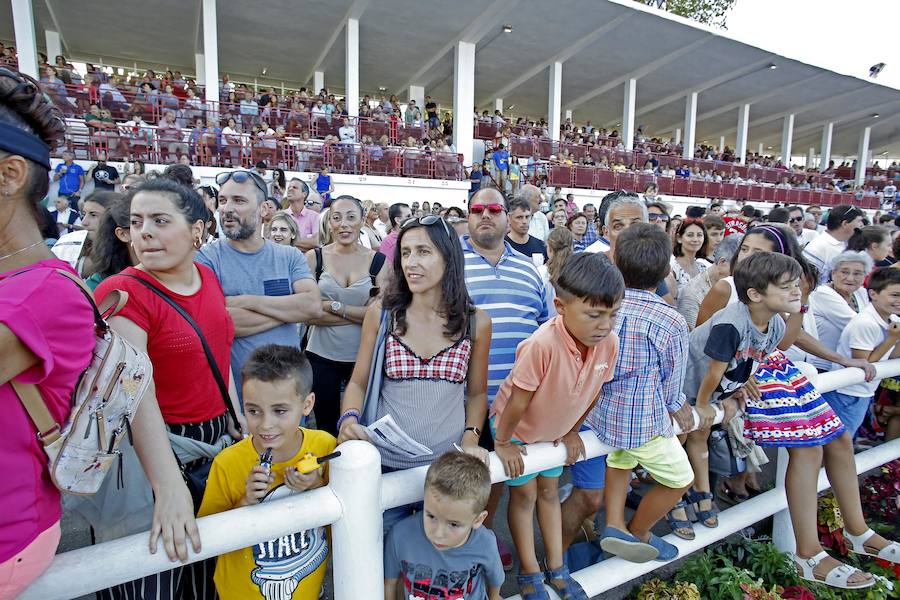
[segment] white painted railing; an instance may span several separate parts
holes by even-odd
[[[332,528],[333,562],[335,600],[382,599],[383,593],[381,511],[423,499],[424,467],[381,475],[379,455],[372,445],[362,442],[349,442],[341,446],[342,456],[331,462],[329,486],[314,491],[259,506],[246,507],[197,520],[204,546],[200,554],[191,552],[190,563],[293,532],[330,524]],[[151,556],[147,549],[147,534],[141,534],[58,555],[47,571],[20,598],[48,600],[70,598],[173,567],[162,552]],[[774,489],[720,513],[718,529],[699,528],[693,541],[684,541],[671,534],[664,538],[679,547],[681,558],[767,517],[776,515],[775,541],[781,548],[791,545],[792,535],[787,519],[783,475],[787,452],[779,452],[779,476]],[[651,572],[663,564],[655,561],[639,564],[612,557],[573,574],[591,597]],[[525,473],[533,473],[564,464],[566,448],[544,443],[531,445],[525,459]],[[857,472],[864,472],[900,457],[900,439],[856,455]],[[864,380],[861,369],[843,369],[811,377],[821,393]],[[606,454],[614,449],[600,443],[590,431],[581,433],[588,459]],[[900,375],[900,358],[877,363],[878,378]],[[491,473],[494,483],[507,480],[500,461],[491,453]],[[819,474],[818,490],[827,489],[828,483],[823,470]]]

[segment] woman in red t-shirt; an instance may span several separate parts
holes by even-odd
[[[166,179],[159,178],[142,184],[130,192],[131,240],[139,264],[105,280],[95,291],[100,299],[115,289],[127,291],[130,297],[124,309],[110,320],[111,327],[139,349],[148,352],[154,367],[154,381],[149,393],[155,396],[169,435],[215,445],[227,437],[240,438],[238,429],[228,416],[226,405],[196,331],[174,308],[147,286],[152,286],[172,299],[191,316],[203,333],[219,371],[230,390],[233,405],[235,396],[230,374],[230,351],[235,328],[226,310],[224,294],[212,270],[193,262],[194,253],[204,239],[208,210],[199,195],[193,190]],[[193,590],[215,590],[212,586],[191,583],[207,576],[204,562],[147,577],[142,585],[120,585],[111,596],[118,598],[137,598],[134,589],[156,589],[160,595],[156,598],[194,598]],[[147,515],[128,515],[135,528],[140,530]],[[189,471],[207,459],[182,460]],[[153,487],[154,494],[164,492]]]

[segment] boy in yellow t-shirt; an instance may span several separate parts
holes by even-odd
[[[213,461],[199,516],[204,516],[258,503],[273,497],[320,487],[327,482],[326,466],[304,475],[293,467],[308,453],[321,457],[331,453],[337,445],[335,438],[326,432],[297,427],[302,417],[311,414],[315,399],[311,392],[312,370],[304,354],[295,348],[271,344],[258,348],[242,367],[244,405],[250,436],[221,452]],[[278,538],[219,556],[214,578],[219,596],[224,600],[261,598],[267,600],[317,600],[325,573],[330,549],[325,527],[287,534]],[[271,464],[263,463],[262,457],[268,454]]]

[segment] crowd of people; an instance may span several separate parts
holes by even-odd
[[[446,592],[496,600],[515,553],[519,591],[526,600],[546,599],[545,582],[563,598],[587,598],[570,573],[581,566],[574,550],[583,523],[605,505],[606,523],[599,531],[603,550],[633,562],[674,560],[679,549],[651,532],[661,519],[681,538],[694,539],[696,526],[718,527],[717,499],[740,501],[762,491],[756,474],[767,459],[761,448],[786,447],[791,456],[786,484],[800,576],[844,589],[872,586],[874,577],[823,552],[816,532],[816,479],[824,462],[844,518],[844,536],[853,551],[900,564],[900,546],[868,529],[853,466],[854,440],[900,437],[900,404],[895,380],[875,381],[874,362],[900,355],[900,243],[894,214],[868,216],[854,206],[815,207],[692,206],[681,216],[652,193],[613,192],[596,207],[520,184],[512,194],[480,177],[464,209],[431,203],[375,203],[336,193],[326,169],[311,182],[258,168],[222,171],[213,185],[199,186],[189,165],[174,164],[161,173],[119,172],[102,161],[87,175],[69,158],[51,173],[49,155],[65,131],[61,114],[32,79],[0,69],[0,306],[0,392],[9,424],[0,446],[5,471],[22,474],[0,484],[4,506],[0,544],[0,597],[14,597],[48,566],[60,538],[61,502],[35,429],[12,383],[34,383],[57,421],[64,422],[79,375],[91,359],[94,324],[90,302],[59,270],[85,278],[99,303],[127,291],[128,300],[108,326],[153,362],[153,381],[132,424],[134,446],[123,446],[121,478],[109,475],[102,493],[65,507],[88,518],[97,542],[150,530],[149,549],[183,561],[202,544],[194,519],[327,485],[328,463],[305,468],[304,457],[326,458],[345,440],[371,440],[380,451],[383,472],[428,466],[423,500],[384,512],[386,597]],[[325,528],[304,531],[101,591],[102,598],[317,598],[324,579],[331,544]],[[524,475],[526,443],[564,444],[573,488],[560,500],[561,467]],[[867,381],[820,395],[802,361],[823,370],[857,366]],[[366,427],[386,417],[424,449],[415,454],[378,442]],[[710,472],[723,436],[747,469]],[[584,461],[583,430],[617,449],[607,456]],[[492,487],[485,459],[494,451],[510,480]],[[510,541],[492,533],[505,489]],[[60,180],[61,198],[52,213],[43,205],[51,179]],[[637,475],[653,483],[635,503],[631,482]],[[544,548],[539,554],[533,525],[536,514]],[[80,198],[87,177],[95,180],[95,192]]]

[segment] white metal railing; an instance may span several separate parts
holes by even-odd
[[[383,597],[383,568],[382,511],[422,500],[426,467],[380,475],[380,458],[373,446],[364,442],[349,442],[341,445],[342,456],[331,462],[329,486],[260,506],[247,507],[198,519],[204,549],[199,553],[190,552],[190,562],[215,556],[293,532],[330,524],[332,529],[334,600],[374,599]],[[20,597],[25,600],[71,598],[173,567],[162,552],[150,556],[145,533],[57,555],[49,569]],[[664,538],[678,547],[682,558],[769,516],[776,515],[775,542],[783,550],[793,546],[783,480],[788,453],[779,451],[776,488],[721,512],[717,529],[699,528],[693,541],[682,540],[671,534]],[[654,561],[639,564],[613,557],[572,574],[592,597],[657,569],[662,563]],[[565,464],[566,448],[545,443],[531,445],[524,458],[526,474]],[[900,439],[856,455],[857,472],[864,472],[900,457]],[[862,369],[842,369],[817,376],[807,371],[820,393],[865,380]],[[614,449],[599,442],[592,432],[581,433],[588,459],[606,454]],[[878,378],[900,375],[900,358],[877,363]],[[492,482],[501,482],[507,479],[499,459],[492,453],[490,457]],[[818,490],[829,487],[824,470],[819,473]]]

